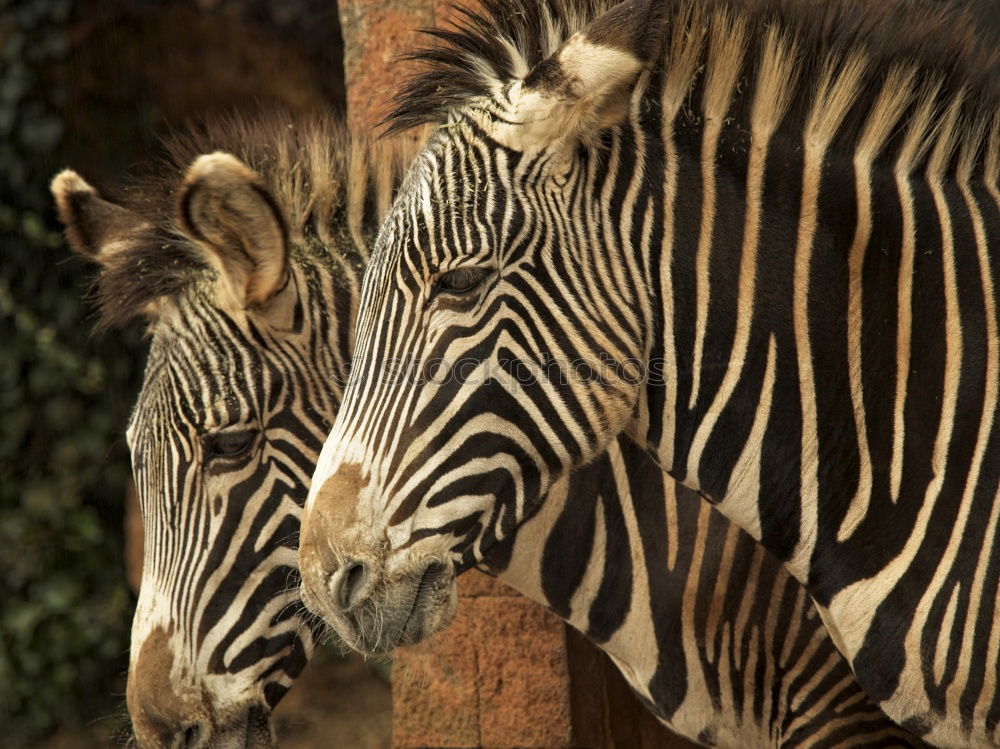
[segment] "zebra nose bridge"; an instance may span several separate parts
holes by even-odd
[[[349,599],[356,597],[359,585],[377,565],[380,545],[359,518],[364,514],[359,507],[359,499],[368,484],[361,476],[360,466],[356,464],[341,465],[319,488],[303,522],[299,552],[299,563],[307,595],[329,590],[332,584]]]

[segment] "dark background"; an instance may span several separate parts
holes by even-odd
[[[130,467],[123,431],[141,376],[145,355],[140,326],[97,336],[91,334],[96,312],[85,296],[94,270],[67,250],[54,216],[47,185],[57,170],[70,165],[99,189],[112,190],[125,171],[157,155],[157,140],[171,128],[218,112],[280,106],[302,113],[344,105],[342,51],[335,0],[0,0],[0,746],[32,746],[62,736],[64,746],[79,746],[81,728],[104,744],[121,723],[129,631],[134,597],[125,579],[122,549],[124,504]],[[1000,27],[999,0],[977,0],[974,7],[988,29]],[[332,701],[336,679],[313,689]],[[366,675],[354,665],[345,692]]]
[[[0,746],[28,746],[60,728],[89,725],[92,734],[107,736],[122,725],[124,685],[134,595],[126,583],[122,556],[123,508],[130,468],[123,432],[146,360],[141,325],[94,336],[95,308],[86,298],[94,268],[68,251],[54,216],[47,184],[58,170],[70,165],[101,190],[113,189],[126,171],[158,153],[158,139],[171,128],[220,112],[282,106],[297,112],[343,107],[342,49],[335,1],[326,0],[198,0],[99,2],[95,0],[0,0],[0,503]]]

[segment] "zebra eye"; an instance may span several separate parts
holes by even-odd
[[[476,267],[463,267],[446,272],[439,276],[435,285],[435,292],[454,294],[463,294],[473,291],[492,273],[489,269]]]
[[[208,461],[216,458],[229,459],[237,457],[245,453],[254,443],[255,433],[251,431],[227,432],[208,435],[204,440],[204,452],[205,460]]]

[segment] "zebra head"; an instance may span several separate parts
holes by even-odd
[[[634,1],[615,7],[561,44],[546,5],[525,3],[517,13],[505,13],[498,1],[489,16],[507,19],[507,28],[486,30],[455,54],[457,59],[479,42],[506,49],[506,67],[469,66],[470,81],[422,79],[427,88],[404,95],[395,124],[405,126],[420,120],[419,107],[445,106],[448,117],[415,161],[379,233],[362,289],[354,364],[342,408],[318,463],[304,519],[300,559],[305,605],[328,621],[346,641],[365,652],[380,652],[423,637],[444,626],[455,612],[454,573],[474,564],[537,508],[540,498],[557,477],[592,458],[631,422],[640,399],[640,382],[632,362],[645,361],[647,305],[634,267],[594,267],[585,249],[594,244],[646,241],[652,228],[639,222],[626,234],[595,235],[590,198],[621,151],[600,140],[608,127],[627,118],[661,25],[656,2]],[[640,213],[628,184],[597,202],[599,211]],[[464,101],[448,97],[465,84],[479,93]],[[548,28],[551,33],[524,43],[532,28]],[[616,329],[598,321],[617,316]],[[535,60],[516,50],[535,50]]]
[[[148,318],[151,343],[143,384],[127,431],[145,536],[141,589],[133,625],[127,699],[136,739],[141,747],[273,746],[269,714],[309,659],[316,635],[299,602],[296,557],[300,514],[313,466],[338,404],[346,371],[357,279],[341,201],[347,148],[343,133],[326,120],[295,126],[279,119],[253,124],[234,122],[172,146],[174,169],[163,186],[143,184],[134,209],[106,201],[74,172],[62,172],[52,186],[72,248],[103,266],[99,287],[105,323],[118,323],[139,312]],[[260,175],[230,153],[191,155],[226,146],[262,170]]]

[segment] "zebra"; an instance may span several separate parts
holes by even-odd
[[[139,747],[273,746],[270,713],[308,661],[319,632],[299,606],[294,584],[298,525],[311,473],[338,407],[353,343],[351,321],[359,300],[359,271],[409,147],[351,143],[338,119],[300,120],[284,114],[251,121],[231,120],[168,141],[166,163],[131,189],[123,206],[103,199],[74,172],[62,172],[52,187],[73,249],[104,266],[98,288],[104,329],[146,316],[151,343],[145,376],[128,431],[146,538],[142,586],[134,625],[127,698]],[[762,548],[688,490],[675,486],[633,442],[622,438],[588,466],[553,486],[540,510],[482,561],[487,570],[560,615],[608,652],[644,702],[675,732],[705,744],[720,746],[917,746],[921,743],[893,725],[863,693],[827,635],[803,588]],[[658,523],[637,527],[639,516],[658,516]]]
[[[72,249],[103,267],[97,288],[102,328],[117,328],[136,318],[146,318],[150,344],[144,379],[127,432],[145,534],[142,580],[133,625],[127,699],[135,738],[140,747],[272,746],[269,713],[308,661],[317,632],[300,610],[296,588],[296,550],[301,507],[317,452],[339,402],[348,364],[362,262],[347,229],[350,206],[344,199],[351,149],[342,128],[327,117],[301,121],[279,114],[254,121],[234,119],[169,139],[162,169],[148,173],[125,196],[124,205],[105,200],[75,172],[63,171],[51,187]]]
[[[777,556],[809,592],[862,687],[892,719],[937,745],[999,745],[1000,526],[996,256],[1000,225],[1000,65],[962,16],[946,8],[904,1],[631,0],[622,4],[485,0],[413,57],[426,67],[405,82],[389,121],[390,132],[429,122],[436,130],[412,166],[377,238],[361,292],[354,364],[341,409],[320,457],[303,520],[300,560],[306,604],[350,640],[366,618],[419,637],[438,630],[451,616],[454,574],[476,563],[532,512],[551,483],[594,457],[617,435],[631,435],[672,476],[696,491]]]

